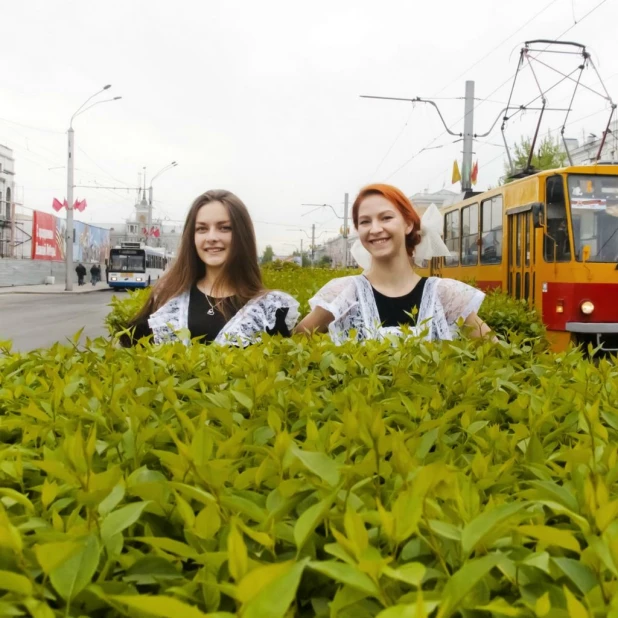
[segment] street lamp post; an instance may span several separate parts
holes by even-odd
[[[348,201],[349,197],[348,193],[345,193],[344,202],[344,217],[340,216],[332,205],[328,204],[302,204],[302,206],[313,206],[317,208],[304,214],[303,217],[321,208],[327,207],[331,209],[337,218],[342,219],[344,221],[342,237],[343,243],[343,267],[347,269],[348,261],[348,238],[349,234],[348,219]]]
[[[146,244],[149,245],[150,243],[150,237],[152,229],[153,198],[153,188],[152,184],[155,179],[162,174],[167,171],[177,166],[178,164],[175,160],[169,164],[165,166],[154,175],[150,181],[148,202],[148,206],[147,229],[148,233],[146,237]]]
[[[112,86],[107,85],[87,99],[75,112],[71,117],[68,133],[67,174],[67,203],[65,265],[66,270],[65,277],[65,291],[72,291],[73,287],[73,281],[72,277],[73,267],[73,200],[74,178],[74,130],[72,124],[74,119],[79,115],[99,104],[113,101],[121,99],[123,97],[117,97],[96,102],[86,107],[87,104],[94,98]]]

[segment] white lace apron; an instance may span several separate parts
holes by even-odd
[[[213,342],[222,345],[240,345],[245,346],[259,341],[259,334],[275,327],[277,309],[288,308],[285,321],[290,333],[295,326],[299,316],[299,304],[294,298],[287,294],[279,291],[269,291],[263,295],[251,300],[238,311],[225,325]],[[190,337],[188,329],[188,320],[190,291],[188,291],[169,301],[149,317],[148,323],[153,333],[153,343],[159,344],[180,339],[186,344],[190,344]]]
[[[329,326],[329,333],[334,343],[340,344],[351,338],[351,331],[356,331],[356,340],[380,339],[389,334],[402,335],[402,329],[398,327],[382,327],[372,287],[367,278],[361,274],[331,280],[309,301],[310,308],[320,307],[331,313],[335,318]],[[410,328],[414,335],[424,335],[427,340],[453,340],[457,335],[457,321],[461,318],[465,320],[471,313],[478,311],[485,297],[483,292],[459,281],[434,277],[429,277],[425,284],[418,313],[416,317],[417,326]]]

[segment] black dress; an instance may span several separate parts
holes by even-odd
[[[225,304],[231,319],[239,309],[234,303],[234,296],[222,299],[209,296],[210,302],[215,308],[214,315],[207,314],[211,307],[205,294],[195,285],[191,288],[188,311],[188,329],[192,339],[197,338],[203,343],[213,342],[227,321],[221,309]],[[279,334],[289,338],[290,332],[285,321],[289,308],[279,308],[276,313],[276,322],[274,328],[265,330],[269,335]],[[148,316],[138,321],[135,325],[135,330],[132,343],[136,342],[141,338],[152,335],[152,331],[148,323]]]
[[[402,325],[416,325],[416,318],[421,302],[427,278],[423,276],[412,291],[405,295],[400,297],[390,297],[378,292],[372,285],[372,288],[381,323],[385,327],[396,327]],[[407,314],[411,313],[414,317]]]

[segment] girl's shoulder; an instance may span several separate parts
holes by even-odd
[[[486,295],[481,290],[461,281],[449,278],[433,277],[429,277],[427,283],[429,293],[433,287],[435,290],[434,298],[442,305],[445,315],[450,322],[461,318],[466,319],[471,312],[478,312]]]

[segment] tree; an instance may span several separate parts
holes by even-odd
[[[268,245],[265,249],[261,260],[262,264],[264,264],[269,263],[273,261],[274,253],[272,246]]]
[[[531,161],[531,166],[538,171],[556,169],[564,166],[567,160],[567,156],[558,140],[553,138],[549,132],[537,145]],[[527,137],[522,137],[519,144],[515,144],[514,149],[513,165],[516,171],[522,170],[526,168],[531,146],[531,138]],[[505,172],[506,178],[505,183],[511,181],[507,178],[511,173],[507,163],[505,163]]]
[[[311,261],[309,256],[307,252],[303,250],[302,254],[297,250],[295,250],[292,255],[296,257],[301,257],[302,267],[307,267],[311,265]]]

